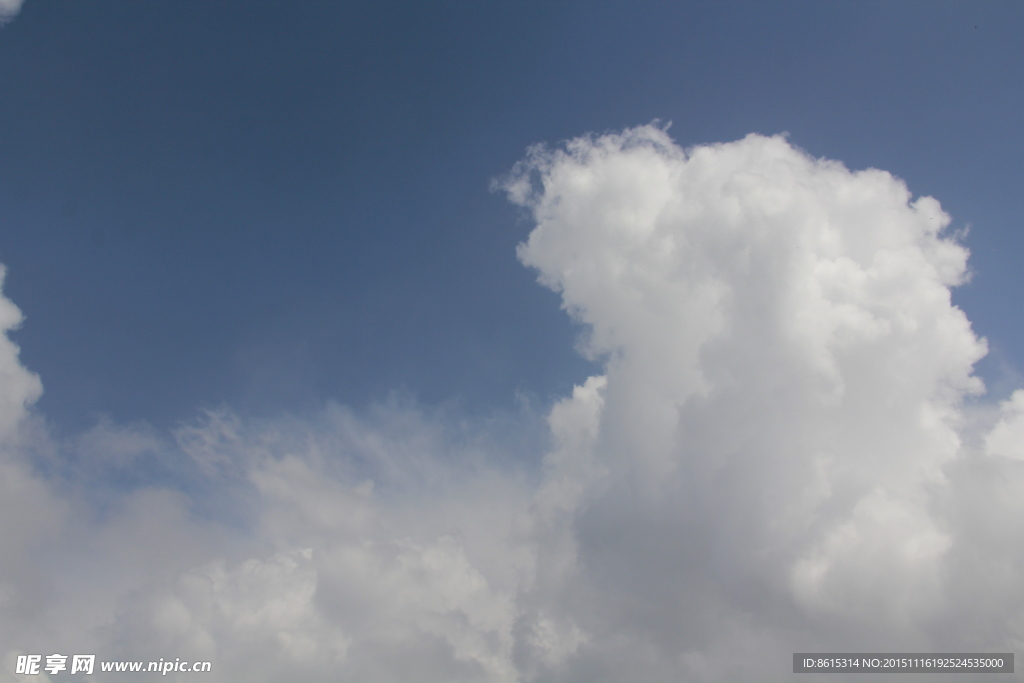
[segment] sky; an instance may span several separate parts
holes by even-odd
[[[1020,176],[1024,7],[1014,2],[566,2],[562,3],[0,0],[0,487],[0,681],[90,680],[68,671],[18,675],[19,654],[95,653],[98,661],[211,661],[210,673],[169,673],[167,680],[444,681],[486,682],[844,680],[843,675],[792,674],[793,652],[1015,652],[1024,645],[1024,326],[1015,304],[1024,290]]]

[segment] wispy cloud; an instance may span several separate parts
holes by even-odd
[[[986,350],[949,294],[965,277],[968,251],[946,232],[950,221],[933,198],[913,198],[902,181],[880,170],[852,172],[836,162],[811,158],[781,137],[750,136],[734,143],[680,149],[661,128],[646,126],[616,134],[575,139],[561,149],[534,148],[501,184],[537,225],[518,253],[588,332],[580,350],[605,366],[546,413],[550,444],[540,467],[509,457],[509,425],[475,424],[398,400],[357,412],[334,404],[304,418],[244,419],[223,408],[169,433],[106,421],[69,442],[55,442],[26,407],[40,394],[39,380],[22,367],[6,335],[0,345],[2,454],[0,638],[7,645],[0,680],[11,680],[16,653],[93,652],[105,659],[187,658],[214,662],[204,680],[671,681],[789,680],[792,651],[1016,650],[1024,639],[1024,469],[1019,445],[1024,402],[1015,394],[980,433],[969,435],[963,400],[984,390],[971,368]],[[6,331],[21,320],[16,308],[3,298],[0,317]],[[533,430],[531,416],[509,418]]]

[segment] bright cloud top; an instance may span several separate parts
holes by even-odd
[[[537,224],[518,253],[584,328],[581,351],[605,367],[552,407],[547,417],[551,445],[539,471],[508,464],[507,425],[463,428],[460,422],[396,403],[357,414],[334,405],[303,419],[248,421],[217,411],[166,436],[140,425],[101,424],[70,443],[55,443],[24,409],[39,393],[38,381],[21,367],[13,344],[2,345],[4,454],[2,640],[9,644],[0,680],[9,680],[17,653],[95,651],[101,659],[187,658],[214,662],[204,680],[643,681],[789,680],[792,651],[1018,650],[1024,640],[1024,450],[1024,398],[1015,393],[981,434],[967,434],[962,401],[983,389],[971,369],[986,350],[949,294],[966,275],[967,250],[945,231],[950,221],[933,198],[913,199],[903,182],[880,170],[852,172],[836,162],[813,159],[780,137],[751,136],[733,143],[681,150],[660,127],[646,126],[616,134],[575,139],[561,149],[534,148],[501,185]],[[131,473],[164,472],[129,489],[112,484]],[[20,318],[3,299],[6,330]]]

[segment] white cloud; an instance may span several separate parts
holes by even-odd
[[[1017,390],[1001,407],[1002,417],[985,439],[987,451],[993,455],[1019,459],[1024,461],[1024,390]]]
[[[877,169],[852,173],[839,163],[811,158],[780,137],[751,136],[733,143],[682,150],[659,128],[647,126],[617,134],[577,139],[561,150],[533,149],[504,183],[511,199],[527,208],[537,225],[518,253],[588,332],[581,349],[606,367],[552,407],[547,418],[551,445],[538,471],[508,456],[508,425],[477,424],[397,401],[358,413],[331,404],[313,416],[256,421],[213,410],[167,436],[145,426],[103,422],[74,440],[55,444],[25,410],[41,391],[5,336],[0,342],[0,369],[9,378],[0,401],[0,426],[4,425],[0,639],[6,644],[1,681],[11,680],[16,653],[94,652],[102,659],[200,659],[214,662],[207,681],[676,681],[789,680],[792,651],[1015,650],[1024,642],[1024,474],[1021,449],[1024,394],[1014,394],[984,434],[968,435],[963,399],[983,391],[971,368],[986,350],[949,294],[965,275],[967,251],[943,232],[950,221],[933,198],[913,199],[901,181]],[[0,298],[5,331],[21,320],[11,303]]]
[[[585,457],[606,475],[579,494],[559,550],[540,547],[537,562],[567,568],[534,592],[538,615],[574,624],[588,639],[564,665],[537,669],[549,680],[779,680],[788,677],[788,655],[799,650],[956,650],[969,641],[974,647],[1011,649],[1021,641],[1020,557],[1005,550],[1024,541],[1013,523],[998,524],[1002,541],[980,542],[968,510],[991,503],[978,472],[1008,474],[985,453],[968,453],[962,444],[963,398],[983,390],[971,367],[986,351],[963,313],[950,303],[950,288],[965,279],[967,250],[943,232],[950,220],[932,197],[913,199],[903,182],[879,170],[851,172],[837,162],[814,159],[779,137],[750,136],[735,143],[680,149],[661,128],[645,126],[618,134],[576,139],[557,151],[535,147],[505,182],[511,200],[527,208],[537,225],[518,253],[544,284],[561,294],[565,309],[588,329],[583,351],[607,362],[597,436]],[[968,567],[968,544],[975,557],[999,558],[1006,606],[992,595],[985,609],[956,598]],[[1016,402],[987,441],[992,452],[1015,448],[1018,415]],[[1019,518],[1022,504],[1007,494],[1000,514]],[[968,623],[988,623],[990,639],[977,638]]]
[[[20,350],[9,338],[9,332],[18,328],[24,320],[21,312],[14,304],[4,297],[0,297],[0,439],[8,437],[17,423],[25,416],[27,407],[36,401],[43,391],[39,377],[25,369],[21,364],[18,357]],[[4,267],[0,265],[0,286],[2,286],[6,271]]]
[[[446,434],[442,419],[425,417],[411,406],[383,405],[361,417],[333,405],[309,419],[246,423],[227,412],[210,412],[163,440],[137,425],[118,428],[107,420],[67,445],[75,458],[47,483],[13,452],[20,479],[5,478],[20,490],[36,493],[37,502],[8,497],[6,546],[7,618],[0,620],[6,646],[0,680],[11,680],[17,653],[94,652],[106,660],[206,659],[214,663],[210,681],[342,680],[515,681],[511,656],[516,587],[529,562],[522,532],[530,491],[525,478],[477,450],[483,444],[472,435]],[[107,485],[101,505],[78,485],[120,473],[154,455],[193,460],[189,495],[145,484],[126,492]],[[14,504],[31,516],[18,516]]]
[[[23,3],[23,0],[0,0],[0,25],[13,18],[19,11]]]

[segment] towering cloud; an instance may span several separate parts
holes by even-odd
[[[604,366],[547,413],[550,446],[539,469],[510,457],[508,425],[478,424],[397,401],[356,412],[333,404],[305,418],[243,419],[221,409],[169,433],[105,421],[73,440],[56,441],[28,410],[41,388],[5,335],[0,341],[3,553],[0,562],[0,639],[5,645],[0,681],[47,679],[13,675],[17,654],[96,653],[99,660],[210,660],[206,681],[679,681],[790,680],[793,651],[1020,651],[1024,633],[1024,394],[1017,392],[979,429],[966,419],[965,402],[984,390],[971,368],[986,350],[949,294],[965,278],[967,257],[936,200],[912,197],[903,182],[880,170],[852,172],[839,163],[812,158],[780,137],[750,136],[737,142],[682,149],[659,127],[645,126],[617,134],[580,138],[559,149],[534,148],[500,185],[536,224],[518,254],[581,325],[580,351]],[[9,331],[21,314],[0,298],[0,326]]]
[[[950,289],[965,278],[967,251],[944,232],[951,221],[932,197],[913,199],[903,182],[880,170],[851,172],[837,162],[813,159],[780,137],[749,136],[738,142],[681,150],[659,127],[645,126],[618,134],[574,139],[563,149],[534,148],[503,184],[512,200],[528,209],[537,225],[518,253],[586,329],[581,351],[605,363],[606,371],[553,413],[553,427],[562,412],[586,415],[561,438],[568,446],[549,457],[549,479],[536,507],[545,544],[538,546],[539,582],[526,593],[533,610],[523,653],[549,680],[781,680],[793,651],[1012,648],[1021,644],[1020,558],[1005,548],[1022,546],[1017,520],[1021,511],[1018,467],[1021,401],[1016,394],[986,442],[988,453],[970,452],[962,438],[962,402],[983,389],[971,366],[986,353],[963,312],[951,304]],[[547,624],[561,624],[575,647],[545,649]],[[998,479],[1009,489],[997,501],[984,491]],[[984,606],[962,598],[965,588],[985,595]],[[999,513],[976,513],[1003,504]]]

